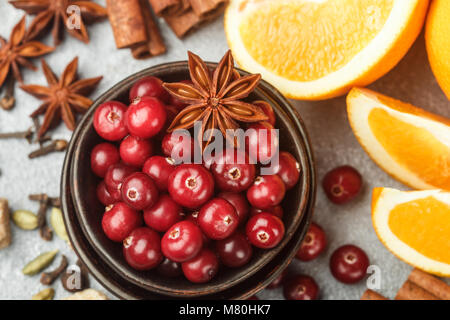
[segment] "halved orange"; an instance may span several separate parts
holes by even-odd
[[[356,137],[362,146],[373,160],[390,175],[407,185],[416,189],[442,189],[450,191],[450,120],[430,113],[414,106],[367,89],[353,88],[347,96],[347,107],[349,122]]]
[[[366,86],[383,75],[395,66],[408,50],[422,29],[429,1],[425,0],[244,0],[231,0],[225,15],[225,30],[230,47],[236,60],[242,68],[253,73],[260,73],[265,80],[273,84],[285,95],[291,98],[314,100],[329,98],[344,94],[354,86]]]
[[[404,261],[424,271],[442,276],[450,276],[450,193],[440,190],[410,191],[403,191],[387,188],[375,188],[373,192],[372,207],[372,217],[374,229],[382,243],[395,255]]]

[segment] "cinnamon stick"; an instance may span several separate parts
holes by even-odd
[[[194,11],[191,9],[180,15],[165,15],[164,18],[166,22],[171,28],[177,37],[182,38],[185,36],[202,22],[203,20],[202,18],[196,15]]]
[[[107,0],[107,7],[109,18],[112,28],[117,48],[129,48],[144,43],[148,40],[143,16],[142,17],[140,2],[139,0]]]
[[[450,286],[444,282],[433,276],[425,272],[418,269],[413,269],[408,279],[410,281],[429,292],[438,298],[442,300],[450,300]]]
[[[197,16],[204,17],[210,15],[214,15],[216,11],[220,11],[227,1],[225,0],[189,0],[191,6],[193,10]]]
[[[426,290],[419,286],[408,280],[407,280],[400,289],[397,294],[395,298],[395,300],[439,300],[438,298]]]
[[[182,13],[183,11],[188,9],[189,5],[189,3],[185,0],[148,0],[148,2],[152,7],[152,8],[155,13],[156,14],[160,16],[165,15],[178,15]]]
[[[133,47],[132,50],[133,57],[137,59],[143,59],[148,58],[154,56],[160,55],[166,52],[166,47],[158,26],[152,15],[151,10],[149,4],[147,0],[139,0],[141,7],[141,11],[144,18],[145,28],[147,35],[148,40],[144,43]]]
[[[372,301],[379,300],[388,300],[387,298],[372,290],[371,289],[367,289],[363,294],[361,298],[361,300],[374,300]]]

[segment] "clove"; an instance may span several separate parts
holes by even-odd
[[[46,146],[44,146],[36,150],[29,154],[29,158],[31,159],[46,155],[52,152],[59,151],[63,151],[67,148],[68,142],[65,140],[60,139],[62,140],[53,140]]]
[[[47,201],[51,206],[59,208],[61,207],[61,202],[59,197],[50,197],[46,194],[42,193],[43,194],[32,194],[28,196],[29,200],[35,201],[39,201],[39,202],[43,201]]]
[[[40,206],[37,214],[38,218],[38,223],[39,231],[41,238],[47,241],[53,240],[52,239],[52,232],[50,228],[48,227],[46,219],[46,214],[49,202],[47,194],[46,196],[45,194],[40,202]]]
[[[26,131],[13,132],[5,133],[0,133],[0,139],[12,139],[10,138],[26,139],[30,144],[33,133],[32,129],[31,128]]]
[[[50,272],[46,272],[42,273],[40,281],[42,285],[51,285],[66,269],[68,265],[68,262],[66,256],[62,255],[62,260],[59,266],[54,270]]]
[[[33,120],[36,136],[33,142],[38,143],[39,143],[41,147],[42,147],[44,143],[52,140],[51,136],[47,135],[39,137],[38,133],[40,129],[41,125],[39,120],[38,117],[32,117]]]
[[[13,108],[15,104],[14,92],[15,86],[15,81],[14,77],[10,76],[7,80],[5,92],[3,96],[0,101],[0,107],[5,110],[9,110]]]
[[[64,289],[69,292],[78,292],[84,290],[89,287],[89,280],[87,268],[84,265],[79,259],[76,264],[78,268],[67,268],[65,272],[61,276],[61,282]]]

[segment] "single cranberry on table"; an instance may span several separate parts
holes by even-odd
[[[132,102],[137,98],[146,96],[151,97],[159,98],[162,102],[167,103],[170,101],[170,96],[168,92],[164,89],[162,85],[163,83],[161,79],[151,76],[147,76],[140,79],[134,84],[129,93],[130,102]]]
[[[97,197],[100,202],[104,205],[107,206],[115,203],[121,201],[121,194],[120,192],[116,192],[111,194],[106,187],[106,184],[103,179],[98,185],[96,191]]]
[[[219,267],[219,262],[217,257],[214,252],[208,249],[204,248],[200,252],[197,256],[190,260],[182,263],[182,268],[184,276],[190,281],[194,283],[204,283],[208,282],[214,278],[218,271]]]
[[[324,230],[320,226],[313,222],[312,222],[306,234],[296,255],[296,259],[297,258],[302,261],[310,261],[316,258],[325,250],[327,243],[326,236]]]
[[[280,176],[286,187],[286,190],[293,188],[298,182],[300,175],[300,166],[296,159],[295,159],[293,155],[285,151],[280,151],[278,159],[278,164],[273,167],[268,169],[271,174],[275,174]]]
[[[137,270],[149,270],[158,266],[163,258],[160,243],[161,239],[158,233],[146,227],[141,227],[132,231],[128,237],[123,242],[123,253],[126,261],[131,267]]]
[[[127,111],[127,106],[120,102],[114,101],[110,101],[102,104],[95,110],[93,124],[96,131],[100,136],[106,140],[112,141],[116,141],[121,139],[125,137],[128,133],[125,116]]]
[[[146,96],[138,98],[133,101],[128,108],[126,115],[126,124],[130,133],[134,136],[146,139],[150,138],[158,134],[163,128],[166,122],[167,113],[164,105],[156,98]]]
[[[163,262],[157,267],[156,271],[161,275],[165,277],[172,278],[174,278],[182,275],[183,273],[181,268],[181,264],[170,260],[171,259],[165,258],[164,258]]]
[[[124,202],[133,208],[137,210],[143,210],[147,208],[152,207],[157,201],[159,196],[159,192],[153,180],[148,176],[144,173],[140,172],[136,172],[127,177],[123,182],[121,190],[122,194],[122,198]]]
[[[269,289],[275,289],[281,286],[283,283],[287,275],[287,270],[284,270],[281,274],[270,283],[266,288]]]
[[[211,172],[213,173],[216,184],[219,189],[223,191],[240,192],[247,190],[254,181],[256,172],[255,165],[250,162],[248,156],[243,152],[235,149],[231,152],[227,149],[217,156],[211,166]]]
[[[155,230],[161,232],[165,232],[172,226],[183,219],[183,214],[182,209],[171,197],[166,194],[162,194],[159,198],[157,202],[151,207],[145,209],[143,215],[146,225]]]
[[[267,122],[268,122],[273,126],[275,126],[276,120],[276,116],[274,111],[272,107],[268,102],[260,100],[256,101],[253,101],[252,104],[258,106],[264,113],[264,114],[268,116],[268,118]]]
[[[366,276],[367,270],[369,266],[369,259],[364,251],[360,248],[356,246],[352,245],[344,245],[335,250],[332,255],[330,259],[330,269],[332,274],[335,278],[341,282],[348,284],[356,283],[360,281]]]
[[[172,158],[160,156],[153,156],[146,160],[143,166],[142,172],[143,172],[152,178],[155,182],[157,186],[160,191],[166,191],[168,187],[168,179],[170,175],[176,167],[174,160]]]
[[[178,203],[182,206],[191,209],[195,209],[200,207],[210,199],[214,192],[214,181],[213,177],[209,171],[201,165],[197,164],[181,164],[173,171],[169,178],[168,189],[170,196]]]
[[[161,246],[164,256],[175,262],[183,262],[194,258],[200,251],[203,245],[202,232],[198,226],[192,222],[186,220],[177,223],[171,227],[169,229],[164,235],[161,241]]]
[[[123,162],[126,164],[137,167],[142,167],[144,163],[149,157],[153,155],[154,149],[152,142],[148,140],[136,137],[130,135],[123,140],[120,145],[120,156]]]
[[[122,202],[114,203],[111,208],[104,213],[102,220],[102,227],[104,232],[109,239],[116,242],[121,242],[135,229],[142,225],[142,215],[136,210],[130,207],[126,204]]]
[[[359,172],[354,168],[350,166],[346,165],[335,168],[328,172],[323,179],[322,184],[324,190],[329,200],[336,204],[342,204],[347,202],[351,200],[357,196],[361,189],[362,185],[362,178]]]
[[[173,159],[178,163],[186,162],[187,160],[191,160],[194,153],[194,141],[189,133],[184,131],[176,130],[176,131],[169,133],[165,135],[162,141],[162,150],[165,155]]]
[[[239,224],[239,218],[233,206],[227,201],[221,198],[214,198],[205,204],[204,204],[200,210],[198,216],[198,223],[201,229],[209,239],[218,240],[224,239],[231,235],[237,228]]]
[[[223,265],[233,268],[237,267],[241,267],[249,262],[252,256],[253,250],[251,245],[247,239],[246,236],[239,232],[236,232],[227,238],[216,242],[216,251]]]
[[[250,218],[246,226],[246,234],[249,241],[255,246],[259,248],[265,249],[269,249],[274,247],[278,245],[284,237],[285,229],[283,222],[277,217],[272,214],[263,212]]]
[[[319,293],[319,288],[317,284],[313,278],[309,276],[305,275],[296,275],[286,281],[283,290],[284,297],[288,300],[317,300]]]
[[[133,173],[136,172],[136,168],[126,165],[122,163],[116,163],[118,164],[111,165],[108,169],[105,176],[105,183],[108,190],[112,195],[118,192],[120,193],[121,191],[122,184],[126,177],[127,177]]]
[[[254,208],[256,207],[251,207],[250,212],[250,216],[253,216],[258,214],[264,212],[270,213],[276,216],[281,219],[283,218],[284,213],[283,209],[281,205],[276,205],[278,206],[269,207],[264,209]]]
[[[104,178],[108,168],[112,165],[120,161],[120,156],[117,147],[110,143],[100,143],[93,148],[90,159],[92,172],[98,176]]]
[[[254,207],[262,209],[268,208],[279,205],[283,199],[285,195],[285,187],[284,183],[278,175],[266,175],[257,177],[251,187],[247,191],[247,198],[251,205]]]
[[[245,138],[246,146],[246,150],[248,153],[249,157],[255,160],[264,164],[268,164],[272,158],[276,155],[279,150],[279,138],[276,129],[268,122],[264,121],[249,125],[247,130],[248,134]]]
[[[222,192],[217,195],[218,197],[227,200],[234,207],[239,218],[239,224],[241,225],[246,222],[250,209],[249,203],[248,203],[247,199],[243,193],[227,192]]]

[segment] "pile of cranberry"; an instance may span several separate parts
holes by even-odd
[[[103,231],[110,240],[123,243],[123,254],[128,264],[136,270],[156,269],[160,274],[171,277],[183,274],[190,282],[203,283],[210,281],[217,273],[220,265],[231,268],[241,267],[249,262],[252,256],[253,247],[267,249],[277,246],[284,236],[285,228],[282,220],[283,210],[280,205],[287,191],[297,184],[300,175],[298,163],[292,155],[286,152],[280,152],[278,165],[272,170],[272,174],[257,176],[257,167],[248,161],[244,163],[235,163],[235,158],[225,152],[213,161],[207,161],[202,164],[177,163],[173,157],[173,150],[193,150],[194,141],[186,137],[182,139],[166,131],[175,115],[186,106],[166,92],[160,79],[153,77],[145,77],[135,83],[129,94],[130,106],[113,100],[98,106],[94,116],[94,128],[103,139],[110,141],[96,145],[91,152],[91,167],[93,172],[102,179],[97,188],[97,197],[106,208],[102,221]],[[273,128],[275,117],[272,108],[265,106],[264,111],[268,116],[269,122],[256,124],[262,128]],[[258,148],[262,148],[258,139],[248,139]]]

